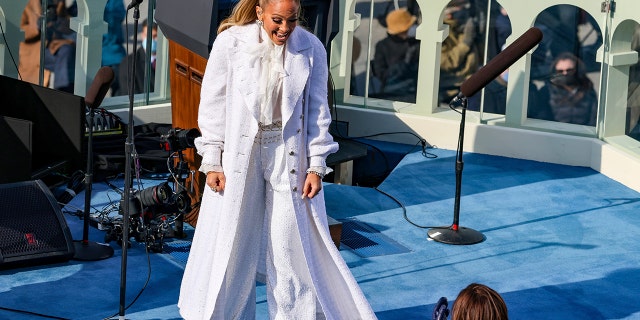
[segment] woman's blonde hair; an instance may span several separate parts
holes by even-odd
[[[258,19],[256,12],[256,6],[260,6],[263,7],[267,4],[274,0],[240,0],[234,7],[229,17],[228,17],[221,22],[217,30],[218,34],[232,26],[239,25],[245,25],[253,22]],[[300,0],[294,0],[298,5],[300,11],[301,9]]]

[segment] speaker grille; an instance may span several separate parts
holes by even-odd
[[[0,190],[0,255],[2,262],[9,262],[21,260],[37,259],[60,256],[69,257],[73,255],[73,248],[66,222],[61,215],[61,211],[51,192],[40,180],[1,185]]]

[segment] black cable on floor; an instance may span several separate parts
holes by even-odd
[[[148,275],[144,284],[132,301],[124,308],[125,311],[129,309],[140,297],[147,287],[150,281],[152,268],[151,267],[150,257],[150,253],[148,249],[148,243],[149,242],[145,241],[145,250],[147,258]],[[109,320],[119,315],[119,311],[114,314],[110,316],[103,319],[104,320]]]
[[[403,157],[412,152],[416,146],[420,145],[422,149],[422,156],[426,158],[434,159],[438,156],[427,151],[428,148],[436,148],[436,146],[428,145],[425,139],[414,133],[409,131],[395,132],[389,132],[353,137],[349,137],[344,135],[340,132],[340,128],[336,125],[335,127],[337,136],[342,139],[351,140],[368,146],[380,153],[385,160],[386,168],[385,172],[379,175],[372,176],[377,180],[386,178],[391,171],[387,157],[380,149],[370,144],[355,139],[359,139],[370,138],[383,135],[406,134],[415,136],[419,141],[408,151],[403,156]],[[381,190],[375,185],[374,189],[390,198],[400,206],[403,211],[404,219],[411,224],[419,228],[429,229],[436,227],[430,226],[422,226],[412,221],[408,218],[406,207],[397,199],[388,193]],[[335,121],[338,122],[338,112],[336,106],[336,101],[335,92],[333,89],[330,93],[333,102],[332,106],[332,110],[334,114]],[[329,80],[332,88],[334,87],[333,80],[330,73],[329,75]]]
[[[436,228],[435,226],[423,226],[415,223],[408,218],[406,207],[397,199],[388,193],[379,189],[378,187],[374,187],[375,190],[385,195],[394,201],[400,206],[403,211],[403,215],[405,220],[411,224],[419,228],[427,229]]]

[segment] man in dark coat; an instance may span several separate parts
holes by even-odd
[[[119,87],[117,95],[128,95],[131,84],[130,81],[133,81],[133,94],[144,93],[147,62],[147,49],[150,49],[151,55],[151,59],[149,64],[150,72],[149,85],[150,87],[149,92],[154,91],[155,69],[157,38],[157,24],[153,22],[152,32],[151,48],[147,48],[148,43],[147,39],[148,29],[148,21],[146,18],[142,23],[142,30],[140,34],[141,44],[134,53],[132,53],[125,57],[120,64],[118,77]],[[135,59],[135,76],[131,78],[130,74],[134,59]]]
[[[376,44],[374,59],[372,64],[374,76],[380,80],[381,85],[376,97],[392,100],[410,102],[415,102],[417,83],[419,48],[419,41],[408,35],[410,29],[416,21],[416,17],[412,15],[405,9],[397,9],[389,13],[386,18],[388,36]]]

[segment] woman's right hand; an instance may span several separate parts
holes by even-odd
[[[220,172],[211,171],[207,172],[206,180],[206,184],[212,191],[216,192],[220,192],[224,190],[225,186],[225,176],[223,172]]]

